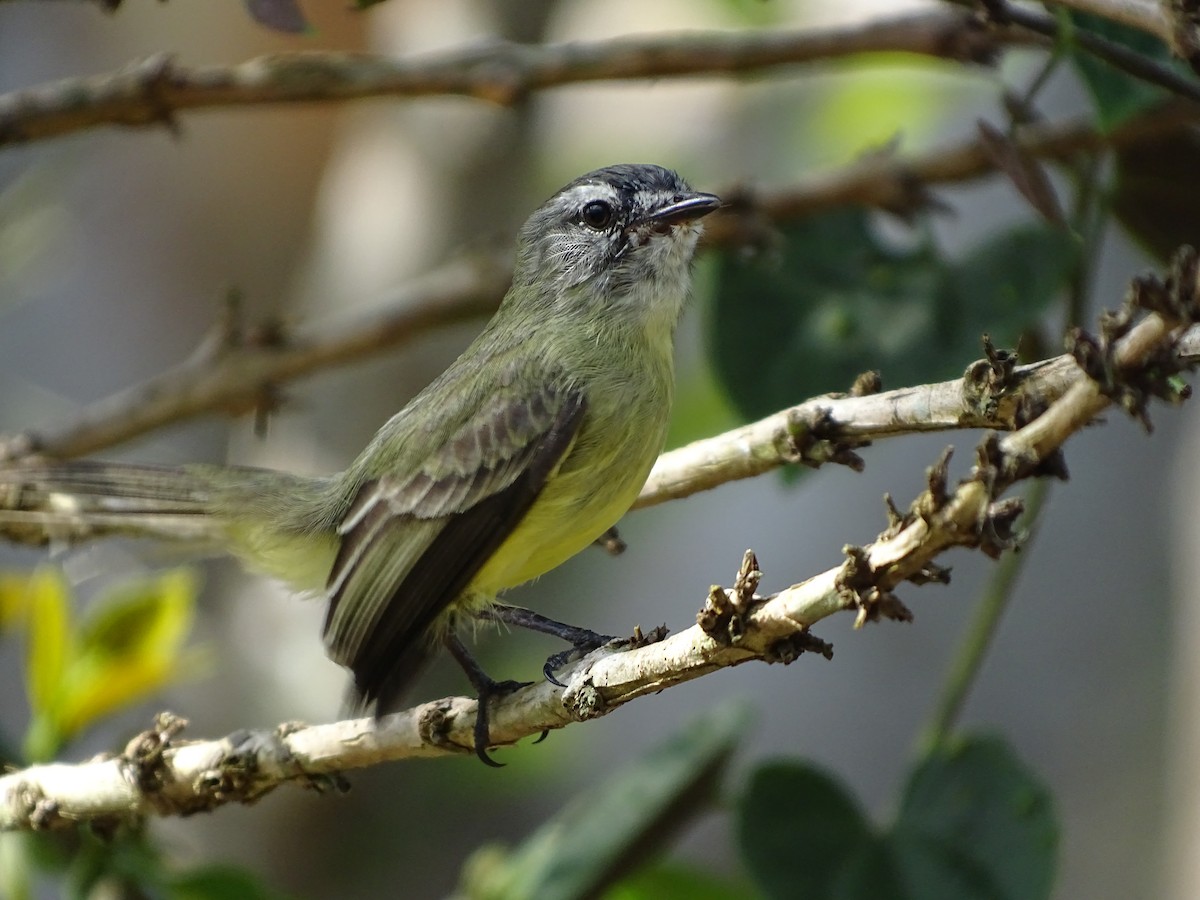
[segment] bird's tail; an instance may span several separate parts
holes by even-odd
[[[216,525],[208,515],[211,505],[211,490],[199,470],[161,466],[84,461],[29,461],[0,466],[0,538],[13,542],[38,545],[75,542],[110,536],[127,536],[205,542],[216,537]]]

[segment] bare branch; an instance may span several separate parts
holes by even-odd
[[[102,125],[143,126],[165,124],[173,128],[176,114],[190,109],[271,104],[324,102],[385,95],[399,97],[462,95],[500,104],[514,104],[532,91],[591,81],[717,75],[808,63],[870,52],[901,52],[973,62],[988,62],[1002,44],[1028,44],[1042,41],[1026,31],[985,27],[971,14],[950,10],[937,10],[836,28],[789,31],[682,33],[536,46],[494,41],[470,48],[403,58],[329,52],[268,55],[233,66],[185,67],[160,54],[116,73],[66,79],[0,96],[0,145],[43,139]]]
[[[508,259],[487,257],[453,263],[412,284],[393,298],[385,310],[339,324],[323,324],[292,336],[275,334],[266,340],[243,340],[237,328],[229,329],[224,321],[189,360],[142,383],[97,402],[63,425],[39,433],[26,432],[0,441],[0,461],[36,452],[59,458],[84,455],[189,417],[221,410],[239,413],[271,401],[278,384],[318,369],[358,361],[384,349],[402,345],[436,327],[484,316],[496,309],[512,277]]]
[[[415,282],[395,297],[386,310],[337,324],[308,328],[295,335],[273,333],[269,341],[249,341],[223,323],[190,361],[98,402],[64,423],[0,439],[0,461],[36,453],[59,458],[87,455],[189,417],[221,411],[239,414],[271,400],[280,384],[324,368],[355,362],[409,341],[431,328],[491,313],[499,303],[512,273],[506,258],[492,257],[454,263]],[[979,139],[971,139],[909,158],[879,153],[832,172],[816,173],[788,189],[760,195],[740,186],[722,192],[731,205],[712,219],[705,237],[706,246],[735,246],[756,240],[776,223],[851,204],[906,211],[928,201],[928,185],[958,183],[990,174],[995,165]],[[1182,128],[1200,118],[1200,112],[1182,103],[1132,119],[1110,134],[1102,134],[1084,120],[1026,126],[1013,139],[1024,153],[1046,159],[1060,159],[1109,146],[1123,146]]]

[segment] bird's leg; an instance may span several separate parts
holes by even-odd
[[[449,632],[444,639],[446,648],[463,670],[477,694],[477,715],[474,728],[474,740],[476,756],[485,764],[492,767],[503,767],[504,764],[496,762],[488,754],[490,739],[488,703],[494,698],[504,696],[531,683],[512,681],[497,682],[487,675],[456,634]]]
[[[566,686],[554,676],[555,670],[606,644],[617,639],[613,637],[553,620],[527,609],[503,604],[494,604],[482,613],[482,617],[513,626],[520,627],[556,637],[571,644],[570,649],[554,654],[546,660],[542,671],[547,681],[560,687]]]

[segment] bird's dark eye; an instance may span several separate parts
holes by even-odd
[[[589,227],[598,230],[605,228],[611,224],[615,215],[612,205],[605,201],[595,200],[587,203],[582,207],[581,216],[583,223]]]

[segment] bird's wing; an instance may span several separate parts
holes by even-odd
[[[329,578],[329,604],[324,633],[329,655],[352,670],[359,699],[386,710],[429,653],[425,634],[438,615],[452,603],[524,516],[571,447],[583,418],[586,403],[580,391],[553,383],[530,392],[499,394],[467,420],[408,477],[384,476],[363,483],[340,526],[341,544]]]

